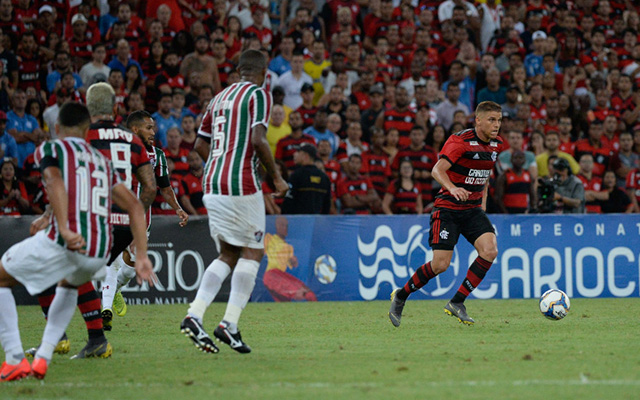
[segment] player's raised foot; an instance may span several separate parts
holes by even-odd
[[[219,348],[218,348],[199,322],[194,317],[186,316],[181,323],[180,328],[182,333],[187,337],[192,340],[195,346],[200,350],[207,353],[215,353],[219,352]]]
[[[395,289],[391,294],[391,304],[389,312],[389,318],[391,322],[395,327],[399,327],[401,322],[402,313],[405,303],[405,302],[396,297],[397,292],[401,289]]]
[[[242,341],[241,335],[239,331],[235,334],[230,332],[228,328],[228,324],[226,321],[222,321],[219,325],[214,331],[214,336],[220,341],[227,344],[234,350],[240,353],[251,353],[251,348],[247,344]]]
[[[476,322],[472,318],[468,316],[464,303],[452,303],[450,300],[447,304],[444,309],[445,313],[449,315],[457,318],[462,324],[472,325]]]
[[[67,354],[70,350],[70,341],[67,336],[65,332],[60,340],[54,349],[54,353],[59,354]],[[33,347],[25,351],[25,356],[34,358],[39,346],[37,347]]]
[[[46,360],[42,358],[35,358],[31,366],[33,376],[38,379],[44,379],[45,376],[47,371],[48,367]]]
[[[110,343],[105,339],[104,341],[97,343],[93,343],[89,341],[85,347],[77,354],[71,357],[71,359],[96,358],[108,358],[113,354],[113,349]]]
[[[26,377],[31,374],[31,367],[28,362],[26,358],[23,358],[20,363],[16,364],[9,364],[4,361],[0,370],[0,382],[9,381],[13,381],[22,379]]]
[[[106,331],[111,331],[112,329],[113,312],[109,309],[104,309],[101,314],[103,322],[103,329]]]
[[[122,317],[126,315],[127,311],[127,304],[120,291],[117,291],[113,300],[113,310],[118,316]]]

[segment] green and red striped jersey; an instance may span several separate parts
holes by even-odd
[[[121,183],[111,161],[81,138],[68,137],[61,140],[48,141],[39,146],[35,154],[35,162],[40,168],[55,167],[60,169],[68,199],[68,225],[69,229],[82,235],[86,242],[86,255],[90,257],[103,258],[109,254],[112,243],[110,216],[111,200],[111,190],[114,185]],[[52,214],[50,226],[46,230],[47,237],[63,247],[67,244],[60,234],[58,222]]]
[[[240,82],[229,86],[217,95],[209,104],[206,111],[198,134],[211,142],[211,152],[205,167],[203,178],[203,194],[216,194],[238,196],[254,194],[261,191],[261,184],[258,171],[259,160],[251,143],[252,131],[253,127],[260,125],[268,126],[270,116],[272,100],[270,92],[250,82]]]

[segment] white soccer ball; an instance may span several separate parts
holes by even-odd
[[[570,310],[570,299],[564,292],[558,289],[550,289],[543,294],[540,299],[539,306],[541,313],[547,318],[553,320],[559,320],[564,318]]]
[[[335,260],[329,255],[322,255],[316,259],[314,267],[314,272],[317,278],[320,282],[324,284],[328,284],[332,283],[335,279],[337,274],[337,268]]]

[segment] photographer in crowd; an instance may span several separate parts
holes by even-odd
[[[541,179],[539,188],[538,203],[538,208],[540,212],[552,212],[566,214],[581,213],[585,213],[585,195],[582,181],[572,174],[569,162],[563,158],[558,158],[553,162],[552,166],[553,180]]]

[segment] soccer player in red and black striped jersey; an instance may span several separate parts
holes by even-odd
[[[37,149],[36,161],[41,169],[51,206],[51,219],[32,230],[33,236],[13,246],[3,255],[0,270],[0,339],[7,359],[0,372],[0,381],[20,379],[31,373],[40,380],[44,378],[55,348],[73,316],[74,307],[79,300],[79,287],[86,283],[104,265],[113,244],[109,212],[113,200],[129,216],[139,254],[136,269],[140,283],[147,280],[152,286],[156,279],[147,252],[143,206],[120,180],[111,161],[84,140],[91,120],[86,107],[76,103],[67,103],[61,108],[56,129],[59,140],[46,142]],[[38,349],[31,367],[25,359],[18,329],[18,316],[11,289],[20,281],[33,296],[58,283],[41,344]]]
[[[394,326],[399,327],[405,302],[409,295],[426,285],[432,278],[445,271],[449,267],[455,246],[461,233],[476,249],[479,255],[469,268],[465,279],[455,295],[445,307],[445,313],[456,317],[460,322],[471,325],[476,322],[467,315],[464,302],[470,292],[478,286],[488,271],[497,255],[497,243],[494,228],[485,213],[489,179],[497,158],[503,147],[502,141],[498,136],[502,120],[502,110],[499,104],[485,100],[476,107],[476,127],[453,134],[443,146],[440,157],[433,170],[433,177],[443,186],[436,197],[435,207],[431,215],[429,239],[430,245],[433,250],[433,259],[419,268],[403,287],[393,291],[389,317]]]

